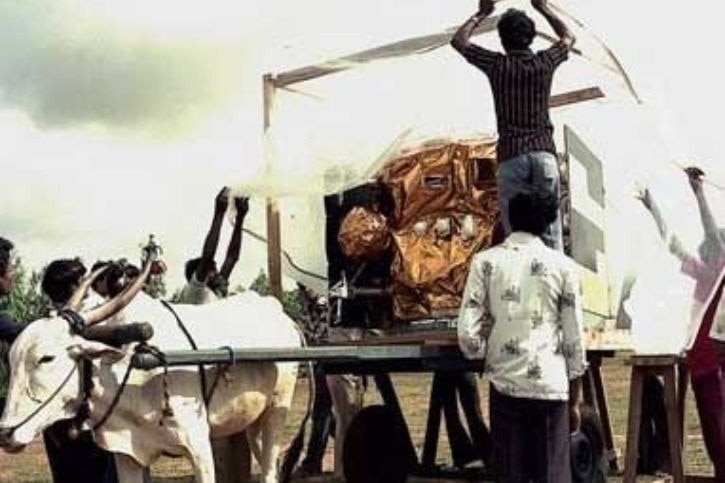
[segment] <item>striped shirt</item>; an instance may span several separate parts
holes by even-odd
[[[499,137],[497,148],[499,162],[524,154],[539,151],[546,151],[556,155],[556,150],[553,138],[553,127],[549,115],[549,103],[553,74],[557,67],[568,58],[569,47],[561,40],[547,49],[535,53],[529,50],[519,51],[511,51],[506,54],[490,51],[472,43],[458,50],[466,60],[484,72],[490,81],[494,99]]]

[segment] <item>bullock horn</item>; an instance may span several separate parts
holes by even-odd
[[[150,256],[146,262],[140,275],[120,293],[112,299],[105,303],[82,314],[86,326],[90,326],[101,322],[113,316],[128,305],[143,287],[151,271],[152,261]]]
[[[66,307],[74,311],[78,311],[82,302],[91,286],[102,273],[107,269],[109,265],[103,265],[84,278],[83,279],[66,304]]]

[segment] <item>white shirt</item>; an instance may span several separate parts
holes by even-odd
[[[200,305],[209,303],[219,299],[217,295],[208,287],[206,281],[199,281],[194,273],[191,278],[191,279],[184,287],[180,295],[180,303],[187,304]]]
[[[466,358],[486,358],[485,370],[490,380],[498,391],[512,397],[549,400],[567,400],[569,396],[569,381],[582,375],[587,367],[583,345],[581,292],[575,264],[560,252],[548,248],[538,237],[522,232],[514,232],[500,245],[476,254],[472,261],[463,296],[458,322],[458,338],[460,347]]]

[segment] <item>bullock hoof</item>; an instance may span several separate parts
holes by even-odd
[[[570,440],[572,481],[576,483],[601,483],[606,482],[608,463],[604,446],[603,433],[597,412],[592,407],[583,407],[581,415],[581,425],[580,430],[572,434]]]
[[[406,430],[386,406],[375,405],[363,408],[353,420],[346,434],[343,449],[343,469],[346,483],[404,483],[408,474],[413,468],[414,462],[410,461],[409,454],[406,450]]]

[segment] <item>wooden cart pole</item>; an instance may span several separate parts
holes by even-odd
[[[267,225],[267,263],[268,281],[271,294],[281,300],[282,296],[281,269],[281,244],[280,215],[277,200],[272,197],[268,197],[266,203]],[[273,108],[275,87],[274,78],[270,73],[263,76],[263,102],[264,100],[263,122],[264,134],[266,134],[271,124],[271,112]]]

